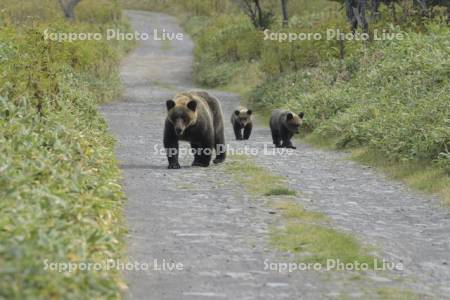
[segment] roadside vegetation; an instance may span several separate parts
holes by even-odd
[[[367,10],[363,22],[354,22],[361,19],[362,9],[358,5],[349,16],[344,4],[362,1],[307,1],[251,0],[231,1],[123,0],[136,8],[159,10],[177,14],[196,43],[195,79],[203,86],[224,89],[240,93],[248,104],[263,116],[276,107],[305,112],[305,129],[308,141],[320,146],[354,151],[359,161],[380,167],[396,178],[401,179],[419,189],[438,194],[450,203],[450,118],[450,29],[448,25],[448,1],[386,1],[366,0]],[[320,33],[323,38],[289,42],[279,42],[267,37],[271,32],[277,40],[281,33]],[[327,39],[328,29],[347,34],[354,28],[356,34],[368,33],[372,40],[349,40]],[[402,37],[375,41],[375,32],[379,38],[383,33]],[[282,14],[281,4],[287,3],[288,18]],[[256,5],[258,1],[261,11],[261,19]],[[413,173],[402,172],[405,168]],[[421,167],[425,166],[427,176]]]
[[[127,24],[121,16],[121,9],[114,0],[84,0],[75,8],[76,20],[66,20],[57,0],[30,0],[24,1],[2,0],[0,4],[0,276],[0,299],[118,299],[123,286],[120,271],[88,271],[58,272],[51,263],[104,263],[106,259],[120,259],[122,250],[124,230],[122,219],[123,194],[119,185],[120,173],[114,158],[114,142],[107,132],[106,124],[96,108],[99,103],[112,100],[121,92],[118,72],[119,59],[131,45],[103,40],[94,41],[56,42],[44,39],[44,31],[55,32],[102,32],[106,28],[120,28],[127,31]]]

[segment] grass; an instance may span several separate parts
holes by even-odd
[[[400,162],[390,160],[380,154],[365,148],[360,148],[352,150],[352,159],[366,165],[372,166],[381,170],[393,179],[402,181],[416,190],[436,195],[442,199],[445,204],[450,205],[450,178],[444,170],[429,163],[429,161],[412,161]]]
[[[365,263],[369,268],[373,267],[374,257],[366,254],[368,250],[361,246],[359,242],[353,237],[346,233],[340,232],[332,228],[327,217],[320,213],[308,211],[298,204],[292,201],[283,201],[274,204],[274,207],[282,211],[284,222],[283,228],[274,228],[271,232],[271,244],[279,250],[293,253],[298,255],[299,259],[303,262],[319,263],[326,266],[328,259],[338,260],[344,263]]]
[[[390,159],[378,152],[364,147],[350,149],[351,159],[365,165],[371,166],[381,171],[393,180],[399,180],[417,191],[435,195],[440,198],[445,205],[450,205],[450,178],[444,169],[438,167],[428,161],[398,161]],[[305,141],[319,148],[337,150],[336,141],[332,139],[326,139],[319,135],[313,132],[305,137]]]
[[[366,254],[368,250],[360,245],[358,241],[350,235],[333,229],[327,217],[319,212],[312,212],[305,209],[292,199],[297,192],[288,188],[283,177],[270,174],[267,170],[255,164],[248,156],[231,156],[231,162],[225,166],[236,181],[241,184],[256,197],[267,197],[272,200],[271,207],[281,213],[283,226],[279,228],[272,228],[270,235],[270,240],[272,245],[279,250],[293,253],[298,255],[299,261],[319,263],[325,265],[328,259],[338,260],[344,263],[364,263],[373,268],[374,257]]]
[[[173,50],[173,43],[169,40],[164,39],[164,40],[161,41],[161,50],[165,52],[170,51],[172,48]]]
[[[380,297],[380,299],[397,300],[417,300],[424,299],[424,295],[421,295],[407,289],[402,289],[391,287],[382,287],[384,288],[379,288],[376,292],[378,297]]]
[[[274,188],[265,193],[264,196],[283,196],[281,195],[290,196],[294,196],[296,195],[296,191],[292,190],[289,189],[284,187],[279,187],[281,188]]]
[[[97,109],[99,103],[116,99],[121,91],[117,64],[130,44],[103,40],[62,43],[47,41],[43,38],[43,31],[48,28],[51,32],[96,32],[106,28],[128,28],[120,16],[121,9],[114,0],[83,0],[77,11],[78,21],[73,23],[65,21],[56,2],[49,0],[27,0],[24,11],[17,1],[7,0],[0,3],[0,22],[6,21],[0,28],[0,272],[0,299],[118,299],[125,285],[120,270],[60,272],[45,268],[46,263],[103,263],[108,259],[119,260],[123,255],[123,238],[126,232],[122,211],[125,198],[120,186],[121,176],[114,154],[114,139],[109,135],[106,123]]]
[[[311,212],[306,210],[298,204],[290,200],[281,200],[272,204],[272,207],[277,210],[281,211],[283,217],[287,220],[301,220],[304,222],[328,221],[328,218],[324,215],[317,212]]]
[[[296,192],[288,189],[285,185],[285,180],[280,176],[272,175],[263,168],[258,166],[250,160],[247,156],[241,155],[229,155],[229,163],[226,164],[226,169],[233,175],[234,179],[245,187],[247,191],[256,196],[261,195],[271,195],[275,192],[279,191],[291,194]]]

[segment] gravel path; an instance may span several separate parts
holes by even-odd
[[[422,294],[421,298],[439,299],[450,298],[450,216],[447,210],[439,205],[438,200],[418,195],[398,183],[390,182],[374,171],[345,159],[345,154],[318,150],[297,141],[298,149],[291,155],[259,155],[254,158],[257,163],[289,179],[289,185],[302,193],[297,200],[310,209],[320,211],[330,216],[337,228],[353,233],[358,239],[377,248],[380,255],[393,261],[405,263],[405,272],[370,272],[357,281],[350,274],[342,272],[308,272],[280,273],[263,269],[265,260],[279,262],[291,259],[290,254],[278,253],[268,245],[269,226],[278,224],[279,217],[271,213],[264,199],[253,199],[234,183],[223,165],[206,168],[190,168],[192,158],[188,156],[181,158],[182,170],[168,170],[164,153],[155,149],[161,149],[166,100],[179,91],[194,88],[191,78],[193,42],[185,35],[183,41],[162,42],[151,39],[140,43],[139,47],[123,61],[121,72],[125,88],[122,101],[103,106],[102,110],[111,130],[118,140],[117,155],[124,173],[123,187],[129,200],[125,208],[125,216],[130,229],[127,244],[129,261],[154,264],[150,270],[125,272],[129,287],[125,296],[129,299],[292,299],[367,298],[367,294],[381,287],[405,287]],[[227,142],[233,147],[241,149],[246,146],[263,151],[264,143],[271,142],[268,128],[256,127],[250,141],[237,143],[232,140],[232,131],[228,123],[230,113],[239,102],[237,95],[212,91],[221,101],[225,115]],[[163,14],[129,11],[128,15],[136,31],[153,33],[153,28],[170,32],[183,32],[174,18]],[[168,270],[174,263],[181,263],[184,270]],[[167,270],[154,270],[164,265]]]

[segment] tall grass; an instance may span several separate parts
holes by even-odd
[[[119,297],[122,280],[118,271],[90,271],[60,272],[44,268],[51,263],[103,262],[107,259],[120,259],[124,229],[121,215],[123,196],[119,183],[120,174],[114,159],[114,142],[107,132],[106,124],[97,111],[97,104],[114,98],[121,92],[117,67],[121,54],[130,46],[106,41],[84,41],[60,43],[44,40],[44,30],[48,29],[52,32],[96,32],[107,26],[126,28],[120,16],[120,8],[112,1],[85,1],[77,10],[79,19],[74,23],[66,23],[53,1],[14,1],[6,0],[1,2],[0,55],[0,290],[0,299],[113,299]]]
[[[450,30],[446,25],[430,24],[426,33],[407,32],[404,39],[390,42],[381,42],[369,49],[359,59],[353,58],[342,69],[338,62],[331,61],[323,64],[318,68],[304,70],[284,75],[277,80],[266,83],[257,88],[250,98],[252,103],[261,109],[269,109],[280,106],[305,111],[307,116],[306,127],[316,135],[331,141],[339,148],[366,146],[380,153],[387,158],[398,161],[431,161],[450,172],[449,150],[450,146],[450,124],[448,118],[450,114],[450,57],[449,44]]]

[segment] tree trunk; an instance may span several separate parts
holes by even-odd
[[[450,4],[447,8],[447,24],[450,24]]]
[[[283,19],[283,26],[286,27],[288,26],[289,22],[288,9],[287,4],[288,0],[281,0],[282,11]]]
[[[256,9],[257,11],[258,18],[258,22],[259,28],[263,28],[264,27],[263,20],[262,9],[260,4],[260,0],[254,0]]]
[[[59,3],[64,14],[65,18],[71,21],[75,20],[75,8],[81,0],[69,0],[65,1],[63,0],[59,0]]]
[[[346,13],[348,21],[349,21],[351,25],[351,29],[354,34],[355,32],[358,24],[357,19],[355,13],[355,9],[354,5],[353,0],[345,0]]]
[[[414,0],[413,4],[415,8],[419,8],[420,10],[420,14],[422,17],[426,16],[428,9],[427,1],[425,0]]]
[[[379,19],[379,9],[381,2],[381,0],[372,0],[371,3],[371,9],[370,7],[371,15],[371,20],[375,20]]]
[[[366,0],[359,0],[359,7],[358,7],[361,24],[360,25],[365,33],[368,33],[369,29],[368,28],[368,23],[366,17]]]

